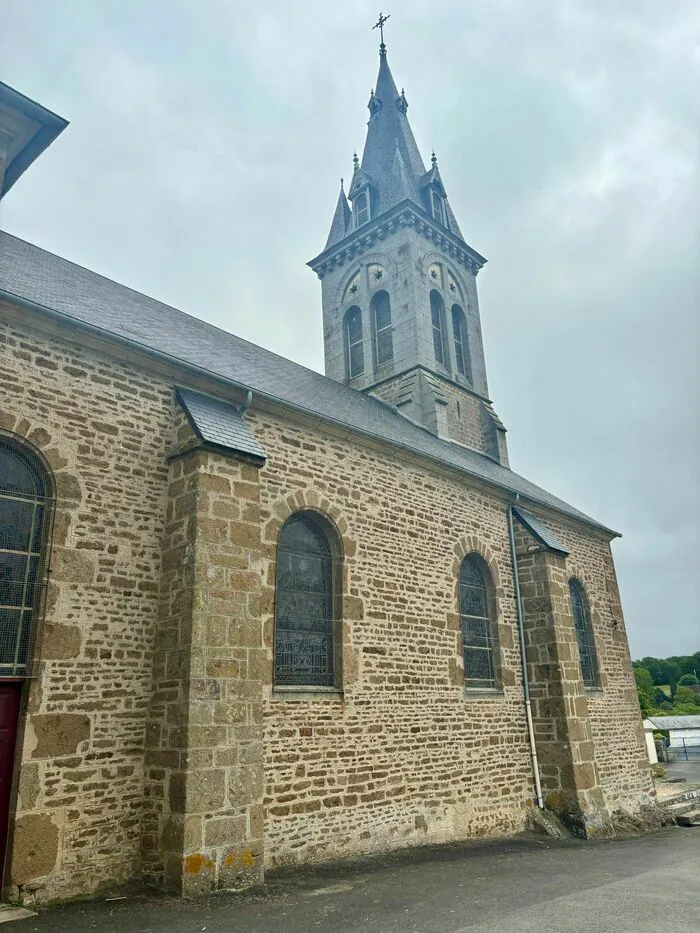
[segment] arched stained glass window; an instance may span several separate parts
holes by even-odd
[[[467,334],[466,321],[463,310],[458,304],[454,304],[451,310],[453,335],[455,350],[455,359],[458,372],[471,380],[471,376]]]
[[[372,301],[372,312],[374,332],[376,361],[378,366],[393,360],[393,342],[391,312],[391,305],[389,295],[386,291],[382,290],[374,295]]]
[[[346,313],[345,319],[348,375],[350,379],[362,374],[364,370],[364,353],[363,340],[362,313],[359,307],[353,306]]]
[[[339,546],[333,530],[321,516],[307,511],[294,514],[283,526],[278,544],[275,617],[275,683],[281,685],[332,686],[337,682],[339,642],[335,630],[339,615]]]
[[[459,596],[465,679],[468,688],[494,689],[498,684],[497,642],[495,636],[490,595],[490,583],[484,563],[477,555],[469,555],[463,559],[460,569]]]
[[[0,435],[0,676],[19,677],[27,676],[30,651],[41,597],[45,533],[51,501],[49,495],[50,484],[43,466],[36,455],[27,447],[9,437]]]
[[[431,317],[435,359],[439,364],[446,365],[446,358],[444,342],[444,303],[442,298],[437,290],[431,290],[430,295]]]
[[[599,680],[597,658],[587,597],[583,586],[578,579],[572,578],[569,582],[570,599],[576,635],[579,649],[580,663],[584,685],[591,687],[598,686]]]

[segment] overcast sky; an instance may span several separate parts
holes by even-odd
[[[391,6],[386,38],[393,75],[410,102],[409,118],[425,160],[434,146],[450,201],[469,244],[490,260],[478,279],[491,396],[508,429],[512,468],[625,535],[613,545],[633,657],[691,652],[700,649],[698,358],[699,342],[698,60],[700,9],[697,0],[402,0]],[[67,118],[71,124],[3,201],[2,228],[319,371],[323,370],[320,286],[305,263],[323,248],[342,176],[351,177],[353,147],[364,146],[367,100],[377,72],[377,1],[268,0],[0,0],[0,79]]]

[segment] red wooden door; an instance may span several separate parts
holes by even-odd
[[[16,738],[21,691],[22,687],[21,683],[0,683],[0,877],[1,877],[6,848],[10,801],[12,787]]]

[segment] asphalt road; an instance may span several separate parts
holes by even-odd
[[[682,759],[669,763],[664,764],[668,777],[682,777],[689,783],[700,784],[700,755],[689,757],[689,760]]]
[[[203,933],[230,931],[253,933],[422,933],[530,933],[657,933],[661,930],[700,931],[700,828],[672,828],[645,837],[599,842],[558,841],[532,835],[503,841],[429,848],[271,875],[264,890],[254,896],[219,894],[197,902],[132,897],[123,901],[101,901],[42,911],[38,917],[8,924],[7,933]]]

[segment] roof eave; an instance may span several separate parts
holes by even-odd
[[[327,248],[306,264],[321,278],[327,267],[341,265],[357,254],[371,248],[380,234],[392,233],[404,226],[414,226],[428,238],[442,246],[460,262],[470,267],[471,271],[476,275],[488,260],[472,248],[460,237],[432,219],[428,213],[411,199],[405,199],[398,204],[374,218],[361,228],[356,228],[335,244]]]
[[[32,120],[40,124],[41,128],[19,151],[5,169],[0,195],[0,199],[9,191],[19,178],[68,125],[68,121],[0,81],[0,101]]]

